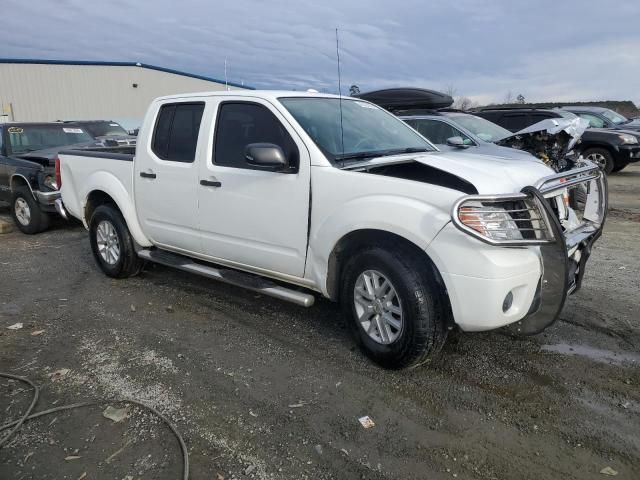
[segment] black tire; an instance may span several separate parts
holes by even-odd
[[[20,187],[13,191],[11,205],[11,215],[17,227],[25,234],[34,234],[39,233],[45,230],[49,227],[50,221],[49,215],[41,210],[39,205],[28,188],[24,187]],[[20,204],[25,205],[25,203],[27,208],[20,207]]]
[[[589,156],[602,156],[602,164],[599,165],[606,174],[610,174],[613,170],[615,166],[614,160],[612,154],[608,150],[601,148],[590,148],[582,152],[583,158],[588,159]]]
[[[134,243],[122,214],[116,207],[108,204],[99,206],[91,217],[89,227],[91,248],[95,260],[99,267],[107,276],[115,278],[125,278],[138,274],[142,268],[144,263],[138,256],[135,250]],[[117,240],[117,244],[119,252],[117,258],[109,256],[110,261],[106,260],[100,251],[99,242],[99,226],[101,229],[100,235],[104,234],[103,229],[108,227],[109,224],[113,230],[114,235],[111,241],[113,242]]]
[[[612,173],[615,173],[620,171],[624,169],[630,163],[621,163],[623,164],[619,164],[615,165],[613,169],[612,168]]]
[[[385,368],[400,369],[421,363],[441,350],[447,336],[447,321],[450,310],[447,308],[446,295],[435,280],[427,259],[422,255],[407,250],[391,247],[372,246],[361,251],[350,258],[343,271],[341,298],[343,309],[356,342],[364,353],[374,361]],[[364,329],[358,318],[354,297],[356,284],[361,274],[372,270],[379,272],[391,283],[397,294],[398,302],[402,309],[402,326],[397,337],[391,343],[383,344],[373,339]]]

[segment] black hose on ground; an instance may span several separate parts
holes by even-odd
[[[0,448],[2,448],[12,436],[29,417],[35,406],[39,398],[39,388],[30,380],[28,378],[4,373],[0,373],[0,376],[23,382],[29,384],[34,390],[32,401],[30,405],[22,417],[18,420],[12,423],[14,426],[10,432],[0,439]],[[6,430],[5,428],[1,428],[0,431]]]
[[[103,403],[129,403],[137,405],[151,412],[160,418],[170,429],[178,441],[181,451],[183,459],[183,471],[182,480],[188,480],[189,476],[189,459],[186,445],[181,435],[176,428],[167,417],[154,408],[133,399],[115,399],[99,401],[84,402],[56,407],[35,413],[31,413],[37,403],[39,396],[39,388],[28,378],[0,372],[0,377],[21,381],[30,385],[34,391],[33,399],[29,407],[23,416],[19,419],[0,426],[0,432],[11,428],[10,432],[0,439],[0,447],[1,449],[26,421],[57,412],[78,408],[99,405]]]

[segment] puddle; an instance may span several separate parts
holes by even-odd
[[[631,364],[640,365],[640,355],[626,352],[615,352],[607,350],[599,349],[585,345],[566,344],[561,343],[552,345],[544,345],[540,348],[544,351],[557,353],[567,355],[575,355],[582,356],[601,363],[614,364],[621,365],[631,363]]]

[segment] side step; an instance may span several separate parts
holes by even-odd
[[[311,307],[314,303],[315,299],[313,295],[281,286],[272,281],[259,276],[224,268],[219,268],[198,263],[188,257],[161,250],[140,250],[137,255],[142,259],[188,272],[254,291],[269,296],[284,300],[305,307]]]

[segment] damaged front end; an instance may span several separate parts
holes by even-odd
[[[557,172],[565,172],[574,168],[580,158],[572,148],[579,142],[582,135],[589,125],[587,120],[580,118],[571,119],[563,118],[554,118],[541,121],[500,140],[494,143],[498,145],[525,151],[531,153]]]
[[[539,248],[542,273],[534,299],[525,317],[509,326],[514,333],[525,335],[539,333],[555,321],[563,308],[566,298],[580,288],[586,265],[594,243],[602,233],[608,205],[606,177],[597,166],[588,162],[578,168],[542,179],[536,185],[523,188],[519,194],[490,196],[484,195],[472,195],[461,198],[454,207],[452,213],[453,223],[461,230],[491,245],[510,247],[535,246]]]

